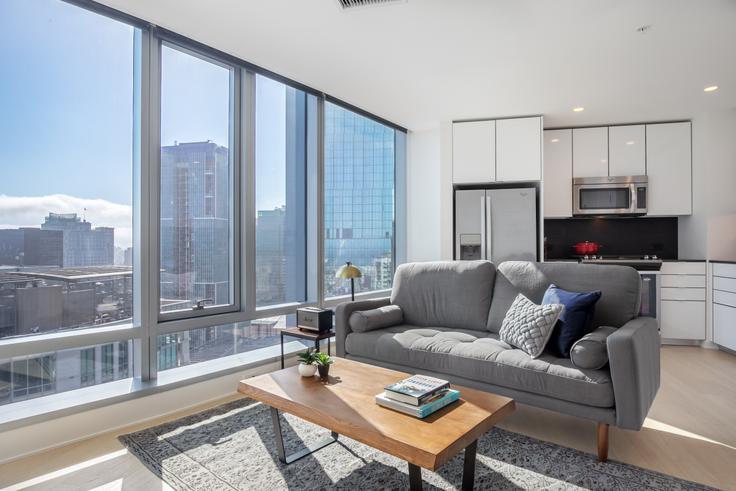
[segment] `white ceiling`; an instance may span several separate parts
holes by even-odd
[[[443,120],[535,114],[544,114],[546,127],[633,122],[689,118],[703,111],[736,107],[736,0],[409,0],[405,2],[341,12],[335,0],[101,0],[109,5],[309,85],[415,131],[435,127]],[[706,95],[703,87],[715,84],[721,89]],[[637,26],[652,25],[647,34],[636,33]],[[573,106],[585,106],[583,113],[572,113]]]

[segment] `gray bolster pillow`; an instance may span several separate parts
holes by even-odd
[[[616,331],[616,328],[603,326],[598,328],[582,337],[572,345],[570,353],[570,358],[573,365],[578,368],[583,369],[598,369],[602,368],[608,363],[607,342],[607,337]]]
[[[401,309],[398,305],[388,305],[374,309],[354,312],[349,319],[349,323],[351,330],[360,333],[392,326],[402,323],[403,319],[403,313]]]

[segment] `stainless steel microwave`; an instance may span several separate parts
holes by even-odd
[[[573,178],[573,214],[577,216],[596,215],[643,215],[647,213],[647,202],[648,180],[647,176],[622,176],[618,177]]]

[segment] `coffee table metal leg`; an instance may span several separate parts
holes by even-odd
[[[465,448],[463,475],[462,490],[467,491],[472,490],[474,486],[474,475],[476,462],[477,444],[477,439]]]
[[[408,462],[409,477],[410,485],[410,491],[422,491],[423,485],[421,474],[421,468],[418,466]]]
[[[326,438],[300,451],[287,456],[285,450],[281,428],[278,409],[271,407],[270,409],[277,448],[277,452],[279,459],[282,463],[289,464],[306,456],[338,440],[338,435],[335,431],[331,432],[331,437]]]

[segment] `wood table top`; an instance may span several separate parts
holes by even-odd
[[[377,405],[374,399],[386,386],[409,376],[409,374],[337,357],[330,369],[329,380],[323,381],[316,377],[301,377],[296,366],[243,380],[239,384],[238,391],[249,397],[355,440],[424,468],[435,470],[489,430],[498,422],[514,411],[515,404],[512,399],[460,386],[452,386],[461,392],[460,400],[421,420]]]

